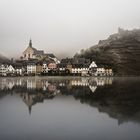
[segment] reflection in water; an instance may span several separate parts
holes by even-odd
[[[118,78],[113,79],[112,77],[94,78],[43,78],[35,77],[37,78],[31,77],[33,78],[0,78],[0,98],[1,98],[10,93],[13,94],[19,94],[25,104],[28,106],[29,112],[31,115],[32,106],[38,103],[43,103],[44,100],[48,99],[52,99],[60,95],[69,95],[73,96],[76,100],[78,99],[83,105],[83,103],[88,104],[91,106],[98,108],[99,112],[105,112],[111,117],[118,119],[118,123],[120,124],[128,120],[140,122],[140,97],[139,90],[140,92],[139,83],[139,79],[132,78],[116,79]]]
[[[52,79],[54,78],[26,78],[1,78],[0,81],[0,98],[10,93],[12,94],[14,93],[19,94],[22,99],[29,109],[29,113],[31,114],[31,112],[32,106],[38,103],[43,103],[44,100],[48,99],[52,99],[61,94],[62,95],[72,95],[76,100],[79,99],[81,103],[85,103],[98,108],[99,112],[105,112],[111,117],[118,119],[118,123],[121,124],[122,122],[131,120],[135,121],[140,122],[140,114],[139,116],[140,106],[139,82],[138,78],[137,80],[133,78],[132,77],[130,81],[128,78],[120,79],[114,79],[110,77],[106,78],[105,77],[101,78],[67,78],[63,79],[59,78]]]
[[[82,96],[80,95],[92,94],[96,91],[97,87],[108,85],[111,85],[113,80],[114,79],[110,77],[106,78],[73,78],[63,79],[59,78],[57,79],[53,79],[49,78],[47,79],[41,78],[43,79],[31,77],[33,78],[26,78],[28,79],[22,78],[1,78],[0,81],[0,90],[5,92],[7,94],[9,90],[13,92],[14,93],[19,93],[22,98],[24,102],[27,106],[28,106],[30,115],[31,113],[32,106],[36,104],[44,101],[44,99],[52,99],[56,96],[60,94],[65,95],[72,95],[76,98],[78,95]]]
[[[34,77],[22,78],[0,78],[0,124],[1,122],[0,130],[0,139],[17,139],[17,135],[21,139],[40,139],[40,136],[45,140],[46,138],[51,139],[66,139],[65,135],[70,139],[95,139],[100,140],[106,138],[111,140],[115,138],[124,140],[139,139],[140,121],[140,78],[116,78],[106,77],[100,78],[68,77]],[[127,135],[123,134],[127,132]],[[137,124],[139,125],[135,125],[134,122]],[[29,115],[27,115],[29,110]]]

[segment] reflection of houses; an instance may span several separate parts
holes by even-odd
[[[99,77],[91,78],[87,77],[89,78],[85,78],[55,79],[56,80],[49,78],[51,79],[32,78],[32,83],[36,83],[38,84],[36,90],[31,91],[25,88],[22,89],[22,95],[21,95],[21,91],[19,92],[25,104],[29,107],[29,111],[31,114],[31,110],[34,105],[38,103],[42,103],[45,99],[51,99],[56,96],[58,96],[58,94],[54,94],[55,91],[60,90],[59,94],[64,95],[69,95],[74,97],[74,98],[82,103],[87,104],[98,109],[99,112],[107,113],[111,118],[113,118],[117,119],[119,124],[127,121],[140,122],[139,116],[140,104],[139,100],[140,96],[139,91],[139,84],[138,79],[132,80],[131,78],[131,83],[128,79],[119,80],[115,79],[115,83],[112,87],[106,85],[112,83],[113,79],[112,77]],[[15,78],[7,79],[9,78],[1,78],[0,81],[0,88],[3,84],[3,87],[6,86],[9,81],[15,82],[13,83],[19,85],[8,91],[14,91],[14,95],[16,92],[18,87],[19,90],[22,85],[26,86],[28,85],[25,85],[26,81],[25,78],[20,78],[16,80],[12,80]],[[97,86],[99,85],[103,85],[102,83],[104,83],[103,87]],[[130,85],[132,87],[134,87],[129,89]],[[94,92],[96,94],[90,94]],[[31,79],[28,78],[28,80],[31,80]],[[44,87],[46,87],[45,91]],[[117,92],[112,92],[115,91]]]
[[[50,78],[44,79],[46,78],[21,78],[17,77],[19,78],[0,78],[0,98],[3,93],[7,94],[12,93],[21,95],[22,99],[24,102],[29,108],[29,113],[31,113],[31,110],[33,106],[39,103],[43,103],[43,101],[47,99],[51,99],[57,96],[59,96],[59,100],[60,98],[59,94],[63,95],[69,95],[73,97],[82,103],[90,105],[91,107],[95,107],[97,108],[99,112],[108,113],[109,117],[117,119],[119,124],[128,121],[136,122],[140,122],[140,114],[139,116],[140,105],[139,98],[140,100],[139,88],[140,90],[139,83],[139,79],[132,78],[114,79],[115,83],[111,86],[105,86],[107,85],[111,85],[113,80],[113,77],[106,77],[84,78],[86,77],[78,78],[56,78],[54,79]],[[27,87],[29,83],[32,83],[32,87],[31,85],[29,90]],[[60,91],[58,95],[58,93],[59,89]],[[95,93],[96,94],[91,94],[91,93]]]
[[[27,89],[36,89],[36,80],[28,79],[27,82]]]
[[[5,88],[10,89],[11,89],[15,86],[20,86],[24,85],[27,89],[28,90],[33,91],[37,90],[38,91],[56,92],[57,91],[59,87],[64,87],[66,86],[70,88],[78,86],[85,87],[94,86],[98,86],[111,85],[113,80],[113,77],[104,77],[86,78],[77,78],[60,80],[60,82],[57,78],[55,81],[51,81],[51,79],[45,80],[47,79],[34,78],[30,78],[32,77],[26,79],[24,78],[1,78],[0,81],[1,89]]]
[[[97,86],[95,86],[89,85],[89,87],[92,92],[93,94],[97,88]]]
[[[21,79],[14,80],[10,78],[1,78],[0,81],[0,88],[1,90],[5,89],[9,90],[7,89],[11,90],[14,86],[20,86],[25,82],[21,82]]]
[[[89,86],[89,84],[88,79],[84,80],[79,80],[81,79],[78,80],[74,79],[76,80],[72,80],[71,83],[72,86]]]
[[[4,90],[6,88],[7,84],[7,82],[5,78],[1,78],[3,79],[0,79],[0,90]]]
[[[83,97],[86,95],[90,95],[94,93],[96,93],[98,85],[99,86],[104,86],[107,84],[111,84],[111,80],[113,79],[102,77],[104,78],[86,78],[82,77],[84,78],[60,79],[54,79],[48,78],[50,79],[32,78],[26,78],[28,79],[22,78],[1,78],[0,81],[0,90],[8,90],[14,93],[20,93],[21,96],[24,102],[28,107],[29,109],[29,113],[31,113],[32,106],[36,104],[41,102],[41,103],[46,99],[52,99],[60,94],[65,95],[71,95],[75,97],[76,99],[79,97]]]

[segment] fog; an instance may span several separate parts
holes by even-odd
[[[43,49],[47,53],[53,53],[60,57],[70,57],[83,48],[87,48],[97,43],[100,39],[105,39],[111,34],[117,32],[118,27],[121,27],[127,29],[139,28],[140,24],[140,0],[0,0],[0,52],[8,57],[19,57],[28,45],[31,36],[33,43],[33,47],[39,49]]]

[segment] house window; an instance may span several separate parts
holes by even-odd
[[[24,54],[24,58],[26,58],[26,54]]]
[[[28,54],[28,58],[30,58],[30,54]]]

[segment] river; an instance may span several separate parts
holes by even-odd
[[[0,140],[106,140],[140,140],[140,78],[128,77],[115,78],[111,77],[95,77],[90,78],[78,77],[17,77],[13,78],[0,78]]]

